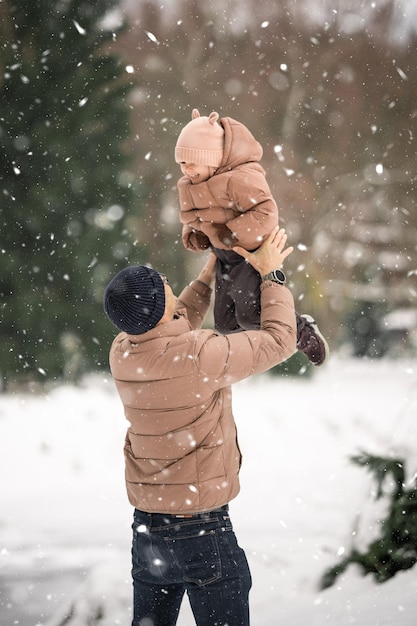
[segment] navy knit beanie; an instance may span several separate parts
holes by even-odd
[[[146,266],[132,266],[121,270],[110,282],[106,288],[104,296],[104,309],[107,316],[114,326],[120,330],[133,335],[142,334],[155,327],[162,317],[165,310],[165,290],[163,281],[158,273],[153,269]]]

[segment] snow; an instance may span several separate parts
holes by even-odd
[[[242,451],[241,492],[229,507],[240,545],[245,549],[252,570],[251,615],[255,626],[326,626],[365,626],[414,625],[417,608],[417,579],[415,569],[399,572],[396,577],[380,585],[351,566],[332,588],[320,592],[318,582],[325,569],[337,562],[353,543],[364,545],[377,534],[381,504],[373,500],[374,484],[367,472],[351,463],[349,457],[363,450],[376,454],[405,457],[409,479],[416,473],[416,457],[417,369],[414,362],[401,360],[353,360],[334,357],[308,379],[288,379],[263,375],[237,384],[234,390],[234,408]],[[87,378],[80,387],[65,385],[46,392],[0,395],[0,473],[2,477],[0,520],[0,624],[26,626],[73,626],[130,624],[131,598],[130,565],[130,529],[132,510],[125,496],[122,449],[126,423],[111,379],[105,375]],[[194,625],[187,599],[183,602],[178,626]]]

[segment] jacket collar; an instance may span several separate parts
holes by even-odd
[[[159,324],[145,333],[138,335],[130,335],[126,333],[122,333],[121,335],[128,339],[131,344],[139,345],[155,339],[172,337],[180,335],[190,331],[191,327],[185,315],[178,312],[172,321],[161,324]]]

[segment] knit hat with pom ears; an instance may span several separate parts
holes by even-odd
[[[177,163],[193,163],[197,165],[204,165],[219,168],[223,157],[224,143],[224,131],[221,125],[217,123],[219,116],[217,112],[212,112],[208,117],[200,115],[198,109],[193,109],[192,114],[192,121],[185,126],[179,135],[175,149],[175,159]]]

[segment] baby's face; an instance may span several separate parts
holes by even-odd
[[[213,174],[214,170],[212,167],[204,165],[200,165],[193,163],[180,162],[181,172],[182,170],[183,175],[189,178],[193,184],[205,181]]]

